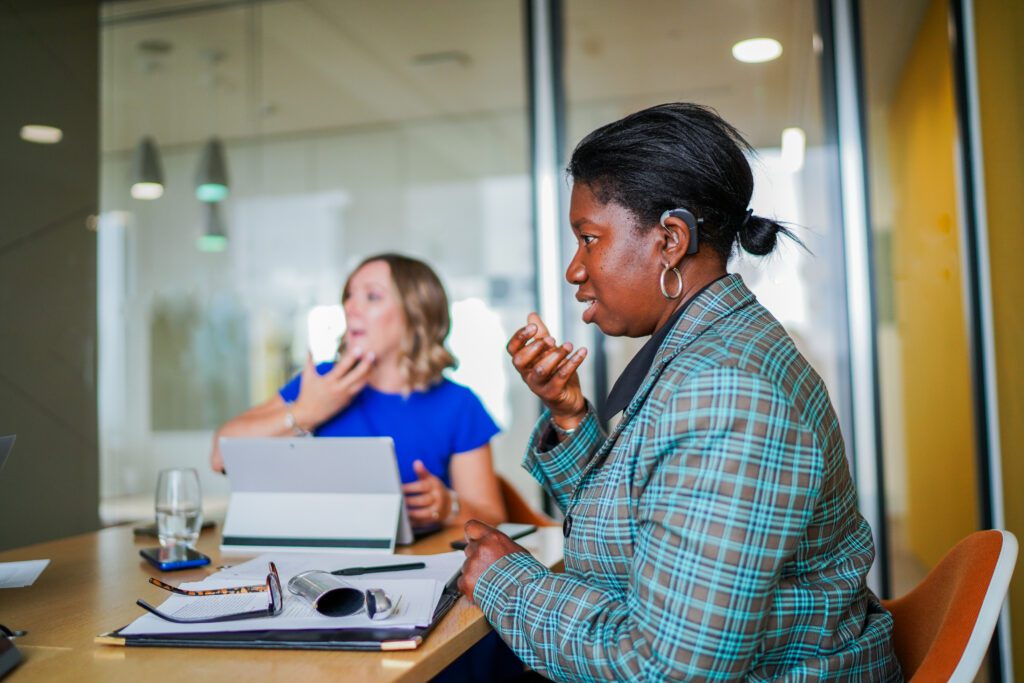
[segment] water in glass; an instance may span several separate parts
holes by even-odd
[[[166,547],[178,544],[194,546],[198,538],[202,522],[202,512],[201,497],[198,474],[194,468],[162,470],[159,476],[155,504],[158,535],[161,546]]]

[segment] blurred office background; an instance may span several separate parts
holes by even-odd
[[[342,281],[355,264],[377,251],[399,251],[429,260],[445,280],[454,308],[451,346],[462,363],[452,377],[475,388],[503,428],[494,448],[498,470],[540,507],[540,491],[517,464],[539,408],[505,361],[504,339],[539,309],[560,337],[592,348],[581,373],[589,394],[599,398],[644,340],[611,339],[584,325],[562,274],[573,249],[566,219],[568,188],[561,170],[574,144],[591,129],[648,105],[681,99],[710,105],[741,130],[756,148],[754,211],[789,222],[808,250],[789,245],[770,259],[737,258],[732,265],[784,324],[827,384],[844,430],[863,511],[875,530],[879,550],[871,584],[882,595],[898,595],[915,585],[944,552],[973,529],[996,526],[1024,533],[1024,505],[1013,494],[1024,478],[1024,375],[1024,323],[1019,312],[1024,131],[1023,4],[1009,0],[437,0],[145,0],[98,2],[8,0],[0,6],[0,70],[5,88],[0,147],[4,200],[0,213],[0,433],[18,433],[18,444],[0,482],[0,549],[146,517],[159,468],[190,465],[200,470],[208,515],[222,511],[228,483],[206,467],[212,432],[222,421],[269,396],[299,368],[310,343],[308,316],[336,314]],[[1024,617],[1024,591],[1013,590],[992,655],[991,677],[1011,679],[1014,659],[1024,668],[1024,627],[1010,628]]]

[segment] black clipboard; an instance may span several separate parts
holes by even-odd
[[[197,648],[249,649],[345,650],[366,651],[388,651],[411,650],[418,648],[426,637],[454,605],[461,595],[457,586],[460,571],[446,585],[429,625],[425,627],[401,629],[384,629],[280,630],[213,632],[189,634],[166,634],[122,635],[119,630],[99,635],[93,640],[98,644],[132,647],[174,647]]]
[[[15,669],[22,661],[22,655],[15,646],[12,640],[0,632],[0,678],[2,678],[8,673]]]

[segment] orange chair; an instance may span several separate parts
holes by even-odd
[[[986,653],[1006,595],[1017,557],[1018,545],[1014,534],[999,530],[973,532],[950,550],[916,587],[901,598],[881,602],[894,617],[894,649],[907,681],[972,681],[977,673]]]
[[[557,526],[560,524],[548,516],[531,508],[518,491],[503,477],[498,474],[497,478],[509,522],[531,524],[538,526]]]

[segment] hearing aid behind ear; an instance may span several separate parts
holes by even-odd
[[[665,224],[666,220],[670,217],[675,217],[681,219],[687,226],[690,232],[690,239],[686,254],[696,254],[699,247],[699,227],[704,220],[696,218],[688,209],[680,208],[667,210],[661,214],[660,221],[660,226],[668,228]]]

